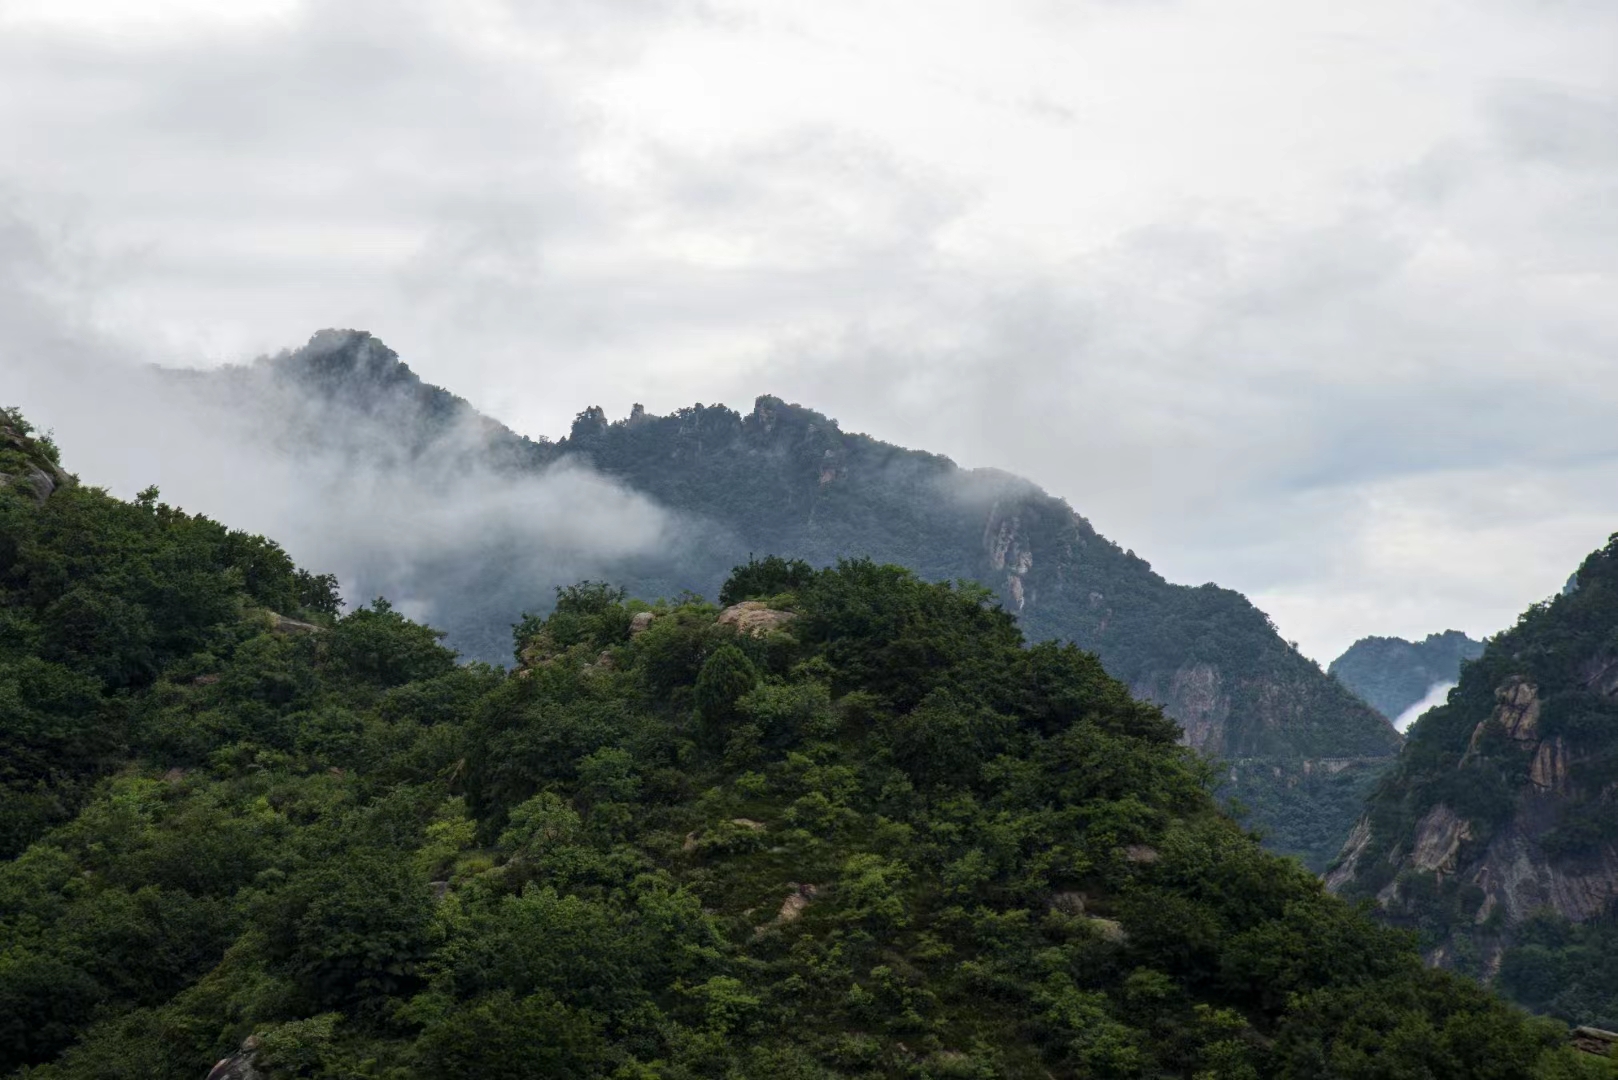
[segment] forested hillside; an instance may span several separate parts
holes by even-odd
[[[218,1060],[232,1076],[427,1078],[1138,1078],[1613,1077],[1613,1064],[1571,1050],[1559,1024],[1530,1019],[1465,979],[1424,967],[1407,936],[1375,925],[1223,817],[1175,726],[1071,645],[1029,644],[987,591],[925,582],[906,570],[860,560],[824,570],[771,558],[746,564],[724,584],[720,601],[646,605],[596,583],[563,589],[550,615],[518,626],[515,671],[458,662],[432,632],[377,601],[337,617],[329,580],[296,569],[276,545],[165,506],[155,491],[130,504],[70,483],[41,494],[4,459],[11,480],[0,493],[0,674],[7,796],[36,807],[0,865],[0,1072],[42,1080],[201,1080]],[[54,463],[54,452],[10,415],[7,454]]]
[[[1267,617],[1239,594],[1210,584],[1194,588],[1169,584],[1142,559],[1102,536],[1069,506],[1022,479],[987,470],[964,471],[947,459],[843,432],[834,420],[766,395],[746,415],[716,404],[610,421],[600,409],[586,409],[559,442],[523,439],[477,414],[467,403],[423,382],[368,333],[324,331],[305,348],[254,365],[186,379],[253,425],[261,439],[305,456],[400,468],[476,457],[512,473],[583,465],[664,507],[675,519],[657,549],[603,565],[598,572],[643,597],[714,596],[729,569],[755,552],[773,552],[821,566],[859,556],[904,566],[930,581],[969,580],[987,585],[1033,640],[1068,640],[1098,654],[1108,671],[1182,723],[1189,744],[1223,761],[1226,790],[1246,804],[1276,850],[1299,854],[1320,870],[1340,846],[1375,778],[1397,751],[1400,738],[1388,722],[1280,638]],[[505,655],[500,630],[524,610],[544,610],[554,584],[521,570],[508,541],[490,542],[424,566],[408,586],[465,653],[495,662]],[[464,471],[447,474],[445,484],[462,483]]]
[[[1329,665],[1328,671],[1358,696],[1391,720],[1395,720],[1409,708],[1421,702],[1434,687],[1457,682],[1463,663],[1482,655],[1484,643],[1470,638],[1460,631],[1449,630],[1429,635],[1419,643],[1393,637],[1368,637],[1360,639]]]
[[[1515,627],[1491,639],[1482,657],[1466,665],[1446,704],[1425,714],[1412,729],[1397,768],[1379,790],[1328,881],[1347,896],[1374,898],[1386,919],[1418,931],[1433,961],[1491,979],[1523,1003],[1573,1021],[1618,1028],[1618,542],[1617,538],[1583,562],[1569,591],[1525,612]]]

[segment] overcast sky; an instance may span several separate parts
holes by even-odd
[[[524,433],[559,435],[591,403],[616,415],[773,393],[827,412],[851,430],[1030,476],[1176,582],[1216,581],[1249,593],[1307,653],[1327,661],[1359,635],[1499,630],[1618,527],[1618,5],[1606,0],[804,0],[785,2],[286,0],[0,0],[0,399],[25,347],[80,336],[132,358],[207,366],[299,345],[323,325],[371,329],[420,372]],[[41,419],[75,435],[62,410]]]

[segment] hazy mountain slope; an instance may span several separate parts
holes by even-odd
[[[337,615],[327,579],[297,569],[277,545],[142,496],[130,504],[73,484],[43,496],[19,481],[0,488],[0,762],[37,766],[44,778],[85,776],[78,800],[0,859],[0,1075],[40,1080],[197,1080],[222,1077],[893,1080],[1126,1078],[1357,1080],[1376,1075],[1485,1080],[1612,1080],[1618,1066],[1579,1054],[1563,1026],[1533,1020],[1468,980],[1424,968],[1409,941],[1327,894],[1316,877],[1264,851],[1221,813],[1176,726],[1072,646],[1028,645],[1011,618],[981,595],[863,560],[822,571],[765,559],[725,584],[734,605],[637,603],[600,584],[567,590],[548,619],[524,621],[518,670],[459,663],[432,631],[382,604]],[[30,461],[55,458],[7,416]],[[6,773],[3,791],[37,792],[40,778]]]
[[[1358,696],[1391,720],[1397,719],[1405,710],[1421,701],[1437,685],[1456,683],[1462,663],[1482,655],[1484,644],[1455,629],[1429,635],[1418,643],[1398,638],[1371,636],[1359,640],[1329,665],[1327,670]]]
[[[347,452],[362,442],[342,433],[341,409],[353,409],[358,424],[384,412],[406,450],[388,452],[390,463],[409,456],[431,460],[467,452],[469,429],[506,462],[530,469],[585,468],[653,501],[673,516],[658,550],[623,558],[601,572],[639,595],[713,594],[730,569],[753,553],[776,553],[823,565],[851,556],[908,566],[930,580],[970,579],[990,586],[1033,638],[1070,640],[1099,654],[1109,671],[1183,723],[1191,745],[1230,762],[1230,790],[1254,809],[1254,823],[1274,834],[1274,844],[1322,866],[1340,844],[1375,773],[1396,752],[1400,738],[1383,719],[1282,641],[1267,618],[1239,594],[1210,585],[1194,588],[1168,584],[1143,560],[1100,535],[1064,502],[1013,476],[960,469],[947,459],[846,433],[820,413],[762,396],[746,416],[723,406],[694,406],[663,417],[642,413],[612,422],[597,408],[580,413],[567,437],[555,443],[525,441],[482,420],[463,401],[429,391],[370,335],[323,333],[303,350],[218,376],[221,383],[305,387],[324,419],[318,427],[287,420],[300,431],[299,451],[315,454],[326,437]],[[461,561],[478,569],[437,592],[427,613],[466,652],[495,660],[506,650],[492,628],[510,624],[523,608],[544,608],[554,582],[508,573],[507,552],[469,547]],[[298,411],[296,393],[276,407]]]
[[[1513,628],[1491,639],[1481,657],[1467,665],[1445,705],[1427,712],[1412,728],[1396,769],[1381,785],[1328,881],[1345,895],[1374,897],[1389,920],[1421,930],[1432,960],[1488,976],[1499,974],[1505,986],[1525,1001],[1576,1018],[1618,1026],[1618,930],[1613,921],[1618,890],[1618,543],[1618,538],[1582,563],[1575,589],[1528,610]]]

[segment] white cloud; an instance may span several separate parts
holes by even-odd
[[[775,392],[839,416],[846,428],[1032,476],[1178,581],[1215,580],[1247,591],[1322,660],[1362,633],[1491,632],[1550,589],[1618,522],[1618,366],[1618,8],[1588,1],[1188,0],[1070,3],[749,2],[311,3],[114,5],[0,2],[0,181],[37,221],[70,223],[39,257],[68,268],[40,282],[102,333],[153,357],[205,364],[276,350],[325,325],[369,327],[422,372],[528,433],[557,432],[587,403],[619,413]]]

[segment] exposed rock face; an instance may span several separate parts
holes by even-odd
[[[1509,921],[1514,924],[1545,908],[1577,923],[1601,914],[1618,894],[1618,843],[1604,843],[1593,858],[1572,861],[1549,856],[1541,843],[1544,833],[1525,820],[1516,820],[1495,835],[1484,851],[1467,866],[1465,880],[1482,887],[1488,909],[1503,908]]]
[[[1372,842],[1372,835],[1368,819],[1361,818],[1355,825],[1336,864],[1323,876],[1326,889],[1336,892],[1354,880],[1360,869],[1360,864]]]
[[[1417,826],[1412,850],[1409,859],[1410,864],[1420,870],[1433,872],[1441,876],[1455,873],[1461,845],[1472,838],[1471,824],[1444,804],[1439,804],[1427,813]]]
[[[238,1052],[218,1062],[209,1073],[206,1080],[265,1080],[265,1074],[255,1067],[254,1057],[260,1045],[260,1040],[255,1036],[249,1036],[243,1043]]]
[[[318,625],[297,620],[276,613],[270,612],[272,632],[283,635],[294,636],[304,634],[321,632],[323,628]]]
[[[1555,736],[1539,743],[1530,770],[1530,780],[1540,791],[1548,793],[1564,791],[1568,789],[1570,752],[1564,739],[1560,736]]]
[[[1536,686],[1523,679],[1514,679],[1497,689],[1496,696],[1499,706],[1495,718],[1509,737],[1518,742],[1525,743],[1537,741],[1540,703]]]
[[[818,891],[814,884],[795,885],[795,891],[788,895],[783,902],[777,918],[777,923],[785,923],[797,920],[814,899]]]
[[[650,628],[655,619],[654,613],[647,611],[635,613],[631,619],[629,629],[631,637],[637,636]]]
[[[785,626],[797,617],[795,613],[771,609],[760,601],[743,601],[722,611],[717,618],[717,624],[734,626],[739,633],[751,636],[761,636]]]
[[[74,478],[59,467],[46,451],[46,447],[9,424],[0,422],[0,471],[0,489],[19,483],[31,492],[36,502],[42,504],[59,489],[74,483]]]
[[[1606,1057],[1618,1056],[1618,1033],[1585,1026],[1573,1029],[1571,1037],[1574,1047],[1583,1052]]]
[[[987,515],[983,541],[989,567],[995,572],[1005,574],[1004,585],[1012,609],[1019,612],[1024,610],[1030,598],[1026,579],[1033,566],[1033,552],[1030,539],[1022,529],[1014,504],[1003,509],[1001,501],[996,501]]]
[[[1226,725],[1231,713],[1230,701],[1224,690],[1221,672],[1208,662],[1184,665],[1165,680],[1157,677],[1130,687],[1134,695],[1163,706],[1166,712],[1180,722],[1184,731],[1183,741],[1194,749],[1217,755],[1224,754],[1226,743]]]

